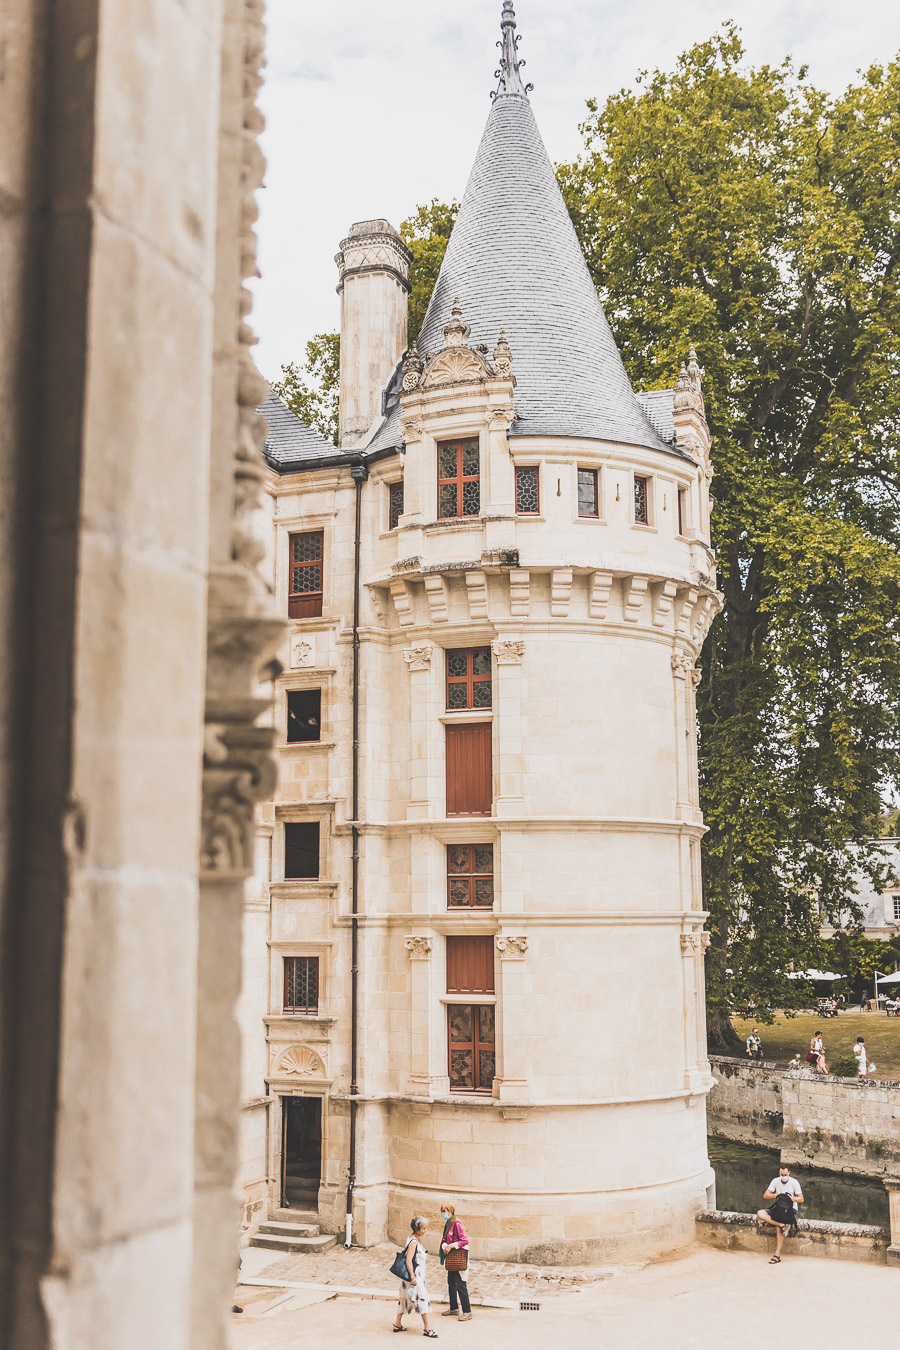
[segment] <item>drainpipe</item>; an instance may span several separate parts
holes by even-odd
[[[360,643],[359,639],[362,487],[368,477],[368,469],[364,461],[353,465],[350,472],[355,484],[354,586],[352,649],[352,787],[351,826],[352,848],[351,915],[351,1074],[349,1112],[349,1165],[346,1212],[345,1248],[352,1246],[353,1200],[356,1179],[358,1064],[358,958],[359,938],[358,915],[359,881],[359,773]]]

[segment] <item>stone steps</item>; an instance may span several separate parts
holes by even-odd
[[[284,1211],[280,1211],[278,1216],[261,1224],[250,1240],[250,1245],[257,1248],[294,1253],[321,1253],[335,1246],[337,1239],[333,1234],[322,1234],[315,1213],[299,1211],[295,1214],[285,1215]]]

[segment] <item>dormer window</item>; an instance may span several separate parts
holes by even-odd
[[[438,517],[442,519],[458,518],[479,515],[480,505],[479,443],[477,438],[442,443],[438,445]]]

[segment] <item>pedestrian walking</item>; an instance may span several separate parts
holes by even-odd
[[[764,1199],[773,1202],[770,1206],[759,1210],[756,1217],[759,1221],[773,1225],[776,1229],[776,1247],[774,1255],[770,1259],[769,1264],[780,1264],[786,1230],[796,1225],[799,1204],[803,1203],[804,1199],[799,1182],[790,1175],[790,1168],[782,1163],[777,1177],[772,1180],[764,1194]]]
[[[853,1053],[857,1060],[858,1070],[858,1077],[866,1077],[868,1067],[867,1062],[867,1054],[864,1042],[864,1038],[860,1035],[853,1047]]]
[[[410,1231],[405,1250],[407,1272],[413,1277],[408,1281],[401,1279],[401,1290],[396,1317],[393,1326],[393,1332],[405,1331],[402,1321],[404,1314],[416,1312],[422,1317],[425,1337],[437,1338],[437,1333],[429,1326],[430,1303],[426,1286],[426,1271],[427,1251],[422,1243],[428,1227],[428,1220],[418,1215],[411,1220]]]
[[[754,1027],[746,1039],[746,1053],[749,1058],[758,1060],[762,1060],[762,1052],[761,1039],[759,1035],[758,1028]]]
[[[461,1221],[457,1216],[454,1204],[444,1200],[441,1205],[441,1217],[444,1225],[441,1242],[440,1259],[447,1272],[450,1308],[441,1316],[457,1316],[460,1321],[470,1321],[472,1316],[467,1286],[469,1238]]]

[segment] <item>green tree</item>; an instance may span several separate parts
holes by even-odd
[[[898,558],[900,390],[900,211],[900,65],[875,66],[836,99],[814,89],[790,63],[747,70],[737,30],[730,26],[682,55],[672,72],[643,73],[638,88],[588,105],[582,157],[558,170],[566,200],[630,374],[638,387],[670,387],[689,339],[695,341],[705,372],[704,391],[714,442],[714,538],[725,605],[704,648],[698,703],[702,805],[709,830],[703,846],[704,887],[712,934],[707,970],[711,1041],[733,1045],[728,1000],[790,1006],[795,995],[784,973],[820,959],[819,923],[846,908],[858,867],[878,884],[886,872],[881,854],[863,841],[878,834],[885,786],[897,776],[900,735],[900,564]]]
[[[294,361],[281,366],[282,379],[272,382],[272,388],[301,420],[318,431],[336,445],[339,432],[339,370],[340,348],[338,333],[322,333],[316,335],[306,343],[304,364],[301,368]]]
[[[459,202],[453,201],[449,205],[434,199],[428,205],[420,205],[413,215],[401,223],[400,234],[412,254],[409,276],[410,284],[409,307],[409,344],[418,338],[432,292],[437,279],[453,226],[459,211]]]

